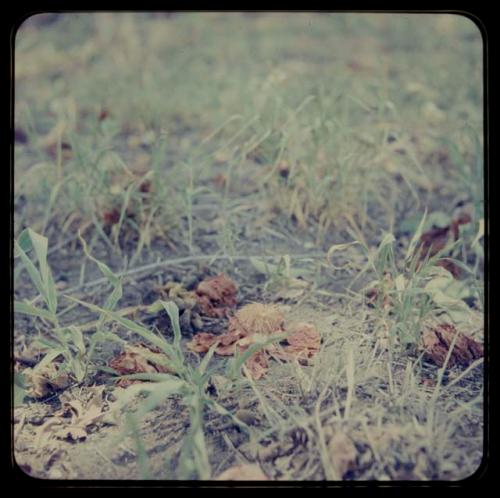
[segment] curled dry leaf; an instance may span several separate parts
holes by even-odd
[[[243,464],[241,465],[237,465],[230,468],[221,473],[215,480],[223,481],[227,480],[234,481],[243,481],[266,480],[270,480],[264,473],[261,469],[259,465],[253,464]]]
[[[194,335],[192,340],[187,344],[187,349],[193,352],[200,353],[206,353],[216,342],[220,342],[221,337],[211,333],[201,332],[195,335]]]
[[[67,372],[61,371],[61,364],[53,361],[40,368],[28,368],[23,371],[26,384],[28,387],[27,392],[29,396],[36,398],[42,398],[54,392],[65,388],[69,386],[71,382],[70,376]]]
[[[285,319],[280,309],[276,306],[257,303],[252,303],[241,308],[229,321],[228,331],[224,334],[218,336],[214,334],[202,332],[195,335],[192,340],[187,346],[189,350],[199,353],[206,353],[213,345],[218,343],[215,352],[219,355],[227,356],[232,355],[237,351],[244,351],[258,340],[273,334],[278,334],[285,330]],[[269,345],[262,350],[255,353],[245,361],[246,370],[253,379],[257,380],[264,376],[268,369],[268,358],[270,353],[275,357],[285,361],[297,359],[302,362],[306,362],[320,350],[320,334],[312,324],[300,322],[291,325],[289,329],[290,333],[286,340],[286,344],[281,350],[274,345]]]
[[[200,282],[196,290],[196,294],[199,306],[202,312],[206,315],[212,317],[221,318],[227,316],[229,309],[234,308],[236,304],[237,287],[233,281],[222,273],[215,277],[206,279]]]
[[[420,238],[421,257],[424,258],[428,255],[432,257],[445,248],[450,243],[459,239],[459,226],[470,223],[472,218],[468,213],[464,212],[457,214],[456,218],[451,221],[450,225],[443,227],[439,227],[433,228],[423,233]],[[436,264],[445,268],[457,279],[461,274],[461,270],[454,262],[447,260],[442,260]]]
[[[107,226],[114,225],[118,223],[120,219],[120,211],[116,208],[112,208],[114,209],[107,209],[103,211],[103,222],[105,226]]]
[[[245,365],[250,375],[254,380],[258,380],[266,374],[268,370],[268,359],[265,351],[258,351],[250,356],[246,361]]]
[[[220,355],[227,356],[234,354],[237,346],[242,351],[254,342],[250,340],[244,340],[256,334],[265,335],[282,332],[284,327],[284,317],[277,307],[270,305],[266,305],[257,303],[253,303],[245,306],[237,312],[235,316],[230,318],[229,323],[228,331],[221,335],[217,336],[211,333],[201,332],[193,336],[193,340],[186,345],[191,351],[201,353],[207,352],[214,343],[220,342],[216,349],[216,353]]]
[[[451,345],[457,333],[456,341],[448,362],[448,366],[451,367],[458,365],[465,367],[477,359],[481,358],[484,354],[483,346],[475,340],[460,332],[451,324],[442,323],[434,327],[427,328],[423,332],[422,340],[426,358],[441,368],[444,364],[445,360]]]
[[[104,386],[94,388],[90,388],[87,392],[91,395],[85,400],[72,398],[70,394],[65,393],[61,396],[62,408],[51,417],[38,429],[36,439],[36,447],[39,448],[46,446],[49,441],[55,438],[73,442],[81,441],[86,439],[89,427],[100,422],[111,423],[115,423],[111,418],[111,412],[106,411],[106,405],[103,400],[103,396]]]
[[[343,479],[345,475],[349,470],[353,470],[355,467],[357,454],[357,450],[352,440],[345,434],[339,431],[340,432],[335,432],[327,444],[331,465],[336,475],[341,479]]]
[[[169,358],[158,349],[149,347],[142,343],[134,345],[126,345],[123,352],[110,361],[109,366],[115,370],[121,375],[126,375],[138,373],[170,373],[173,371],[164,364]],[[117,383],[118,387],[125,387],[131,384],[136,383],[141,381],[129,379],[119,379]]]
[[[304,360],[311,358],[313,356],[319,351],[321,339],[318,331],[314,325],[303,322],[290,324],[289,330],[289,334],[286,339],[287,345],[283,346],[286,353],[296,356],[297,359]]]

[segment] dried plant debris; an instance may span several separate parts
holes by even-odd
[[[113,413],[104,395],[105,386],[97,386],[78,392],[78,398],[72,393],[66,393],[61,396],[62,407],[37,428],[34,435],[34,443],[31,448],[31,452],[40,457],[54,449],[60,448],[60,441],[74,443],[86,440],[88,435],[103,425],[115,425],[116,421]]]
[[[177,306],[179,310],[179,319],[182,330],[192,333],[203,328],[203,321],[200,315],[200,308],[198,305],[198,297],[195,292],[187,290],[181,283],[170,281],[164,285],[155,289],[155,292],[159,294],[163,300],[169,300],[174,302]]]
[[[228,330],[222,336],[207,332],[200,332],[193,337],[192,341],[187,344],[188,349],[197,353],[206,353],[212,346],[217,345],[214,353],[224,356],[234,355],[237,351],[242,352],[264,337],[285,332],[289,333],[282,346],[274,345],[269,345],[249,357],[245,363],[245,372],[256,380],[264,376],[269,367],[269,358],[273,357],[285,361],[297,360],[304,364],[319,351],[320,343],[320,334],[312,324],[302,322],[290,324],[288,328],[285,327],[285,318],[278,306],[258,303],[251,303],[240,309],[229,321]]]
[[[293,355],[301,359],[307,359],[312,357],[319,351],[320,347],[321,338],[319,333],[315,326],[309,323],[301,322],[290,324],[287,330],[289,334],[286,339],[287,344],[284,347],[285,352]]]
[[[433,327],[429,327],[423,330],[422,341],[426,359],[432,362],[442,368],[453,341],[455,342],[448,361],[448,367],[459,365],[465,368],[475,360],[484,356],[484,350],[482,345],[473,339],[462,333],[457,331],[452,324],[443,323]]]
[[[23,372],[28,395],[34,398],[43,398],[49,395],[66,388],[70,385],[73,379],[71,378],[70,374],[62,369],[62,363],[55,361],[53,361],[44,365],[31,368],[26,368]]]
[[[352,440],[342,431],[335,431],[328,440],[327,445],[329,458],[332,470],[339,479],[344,479],[344,478],[348,471],[355,469],[358,452]]]
[[[266,374],[268,370],[268,356],[265,351],[260,351],[251,355],[245,363],[245,366],[250,375],[252,379],[258,380]]]
[[[432,257],[444,249],[449,244],[459,239],[460,234],[458,226],[467,224],[471,222],[471,217],[468,213],[464,212],[458,214],[451,222],[450,224],[443,227],[434,227],[422,234],[420,240],[421,257],[424,258],[428,256]],[[442,260],[437,263],[438,266],[441,266],[448,270],[455,278],[459,278],[461,274],[461,270],[454,262],[447,260]]]
[[[170,373],[174,372],[168,366],[169,358],[158,349],[146,345],[142,343],[133,345],[125,345],[124,351],[110,361],[109,366],[115,370],[121,375],[126,375],[138,373]],[[116,386],[123,387],[142,381],[133,379],[119,379]]]
[[[255,334],[262,334],[269,335],[279,333],[284,331],[285,319],[279,307],[273,305],[256,303],[252,303],[245,306],[238,311],[230,322],[230,329],[240,329],[245,336]]]
[[[215,478],[215,480],[222,481],[243,481],[266,480],[270,480],[262,470],[259,465],[255,464],[243,464],[231,467],[223,472]]]
[[[211,317],[220,318],[227,317],[229,312],[236,306],[237,301],[236,297],[237,293],[237,287],[233,281],[221,273],[218,276],[206,279],[199,283],[196,292],[197,299],[201,312],[207,316]]]

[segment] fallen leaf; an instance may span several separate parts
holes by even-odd
[[[220,342],[221,337],[211,333],[201,332],[193,336],[193,338],[186,346],[188,350],[198,353],[206,353],[210,348],[214,344],[219,341]]]
[[[226,175],[222,173],[219,173],[212,178],[212,182],[215,187],[219,189],[223,189],[226,185],[227,183],[227,179]]]
[[[421,250],[421,260],[428,256],[432,257],[445,248],[450,243],[454,240],[458,240],[460,235],[458,226],[470,223],[472,218],[468,213],[462,212],[457,215],[448,225],[435,227],[425,232],[421,235],[419,243]],[[447,260],[440,260],[436,264],[446,269],[457,279],[461,274],[461,270],[454,262]],[[444,213],[439,213],[444,215]]]
[[[231,481],[243,481],[266,480],[270,480],[262,471],[259,465],[253,464],[244,464],[231,467],[220,474],[215,480],[224,481],[226,480]]]
[[[327,444],[331,465],[336,475],[342,480],[347,472],[354,469],[357,455],[357,450],[352,440],[345,434],[339,431],[340,432],[335,432]]]
[[[200,282],[196,290],[196,294],[199,306],[202,312],[206,315],[212,317],[221,318],[227,316],[229,310],[235,307],[237,302],[236,298],[237,288],[234,282],[222,273],[215,277],[206,279]]]
[[[28,368],[23,371],[28,395],[35,398],[42,398],[54,392],[68,387],[71,382],[71,379],[68,373],[60,370],[62,364],[53,361],[40,368]]]
[[[456,365],[467,366],[475,360],[481,358],[484,354],[484,350],[482,345],[473,339],[462,333],[457,331],[455,327],[450,324],[443,323],[433,327],[429,327],[423,330],[422,340],[425,356],[429,360],[435,363],[437,366],[442,367],[454,338],[458,334],[456,341],[448,362],[448,366],[452,367]]]
[[[289,335],[288,335],[286,340],[290,346],[310,349],[315,350],[319,350],[320,346],[320,335],[315,326],[309,323],[301,322],[296,323],[292,323],[288,328]]]
[[[110,361],[109,366],[115,370],[121,375],[126,375],[138,373],[169,373],[173,371],[165,365],[165,361],[168,361],[168,357],[158,349],[149,347],[141,343],[134,345],[125,345],[124,351]],[[142,381],[129,379],[119,379],[117,383],[118,387],[125,387],[131,384]]]
[[[118,223],[120,219],[120,211],[116,208],[109,210],[105,210],[103,213],[103,221],[104,225],[108,226],[110,225],[114,225]]]
[[[290,334],[286,338],[282,347],[271,345],[267,347],[267,351],[274,357],[283,361],[297,361],[302,364],[307,365],[309,360],[319,351],[321,339],[320,335],[316,328],[312,324],[301,322],[291,323],[287,330]]]
[[[265,351],[258,351],[250,356],[246,361],[245,365],[249,374],[254,380],[258,380],[266,374],[268,370],[268,360]]]
[[[258,303],[251,303],[241,308],[229,321],[228,330],[223,334],[219,335],[203,332],[196,334],[187,346],[189,350],[199,353],[206,353],[214,344],[218,343],[214,353],[224,356],[229,356],[235,354],[237,350],[241,352],[256,343],[264,341],[269,335],[278,334],[285,331],[285,319],[281,310],[278,306]],[[291,324],[288,329],[289,333],[283,348],[279,348],[275,345],[269,345],[249,357],[245,363],[248,375],[257,380],[264,376],[268,369],[268,360],[269,354],[284,361],[298,360],[305,363],[320,350],[320,334],[312,324],[301,322]]]

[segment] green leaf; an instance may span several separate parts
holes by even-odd
[[[24,376],[21,372],[14,372],[14,407],[18,407],[24,405],[24,400],[27,395],[26,390],[26,386]]]
[[[127,329],[136,333],[162,350],[165,354],[173,359],[177,357],[177,353],[166,340],[156,335],[146,328],[130,320],[120,316],[119,314],[102,308],[98,306],[88,303],[67,295],[64,296],[68,299],[74,301],[87,308],[98,313],[102,313],[107,317],[115,321]],[[174,360],[172,365],[176,370],[182,365],[175,365]]]
[[[241,354],[235,356],[231,362],[229,362],[229,369],[230,377],[234,379],[247,359],[256,352],[257,352],[265,348],[267,345],[278,342],[286,338],[287,334],[286,333],[282,334],[277,334],[271,335],[268,339],[258,343],[252,345],[246,350]]]
[[[217,343],[212,345],[204,357],[199,366],[198,369],[199,374],[202,376],[205,374],[206,370],[211,359],[215,351],[219,345],[219,343]]]
[[[34,367],[33,372],[37,371],[41,369],[47,365],[60,355],[64,355],[65,351],[66,350],[60,349],[56,349],[48,352],[40,362]]]
[[[405,261],[407,262],[411,261],[414,255],[415,250],[422,234],[424,226],[427,216],[427,209],[426,209],[422,218],[411,240],[405,257]]]
[[[47,238],[33,231],[32,229],[28,228],[28,232],[39,263],[41,279],[47,287],[49,270],[47,263],[48,242]]]
[[[14,245],[17,250],[20,257],[32,281],[40,295],[42,296],[46,304],[48,304],[48,298],[44,283],[39,272],[33,263],[26,254],[15,240]]]
[[[20,249],[26,253],[32,249],[32,245],[30,235],[28,229],[29,228],[25,228],[20,234],[17,240]],[[19,250],[16,246],[14,249],[14,257],[16,258],[20,256],[19,251]]]
[[[172,325],[174,336],[174,340],[173,344],[175,349],[178,353],[179,358],[182,359],[181,342],[181,332],[179,320],[179,310],[177,306],[174,302],[169,301],[169,302],[160,301],[162,305],[166,311],[170,319]]]
[[[14,311],[16,312],[25,314],[45,319],[55,324],[56,320],[55,316],[49,311],[24,302],[14,301]]]

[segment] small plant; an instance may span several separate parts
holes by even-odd
[[[47,368],[51,363],[57,360],[57,368],[52,372],[56,375],[66,372],[78,383],[82,382],[89,373],[91,362],[96,345],[100,342],[112,340],[122,342],[120,338],[110,332],[105,332],[103,328],[105,317],[101,316],[96,325],[96,329],[89,341],[85,341],[82,328],[75,325],[61,325],[58,316],[58,298],[57,291],[47,259],[48,242],[47,238],[35,232],[30,228],[26,228],[15,242],[15,257],[20,259],[30,278],[38,292],[38,296],[31,301],[15,301],[14,306],[15,312],[33,316],[50,325],[46,329],[47,337],[37,337],[32,346],[40,346],[45,353],[44,358],[29,372],[32,378],[43,373],[45,377]],[[112,292],[104,304],[105,309],[112,310],[116,305],[122,294],[121,282],[111,271],[108,267],[91,256],[84,240],[80,237],[86,255],[97,264],[102,273],[106,276],[113,286]],[[35,254],[38,266],[26,254],[32,250]],[[35,305],[36,300],[41,300],[44,306]]]
[[[244,430],[246,425],[208,395],[206,391],[209,380],[214,372],[207,368],[215,350],[214,345],[196,368],[187,364],[181,345],[181,332],[179,320],[179,309],[175,303],[159,301],[160,305],[170,318],[174,335],[172,343],[157,335],[141,325],[122,317],[117,313],[74,299],[79,303],[134,332],[164,352],[164,364],[172,373],[141,373],[118,376],[119,379],[147,381],[127,388],[119,397],[116,409],[121,409],[127,406],[137,394],[146,394],[146,399],[141,403],[141,407],[134,414],[128,413],[129,429],[121,437],[131,432],[136,441],[140,441],[137,434],[137,423],[145,414],[154,409],[170,396],[179,396],[189,408],[190,426],[181,454],[180,467],[180,479],[209,479],[211,474],[204,434],[203,424],[204,412],[206,408],[214,409],[219,414],[231,417]],[[147,473],[143,472],[143,477],[147,479]],[[143,461],[142,468],[147,468]],[[144,457],[144,452],[139,451]]]
[[[33,302],[26,301],[22,302],[16,301],[14,305],[14,311],[36,317],[49,324],[47,331],[49,337],[39,337],[35,340],[35,344],[40,346],[47,352],[41,362],[36,365],[32,372],[32,376],[41,371],[50,363],[60,357],[64,360],[57,372],[69,372],[77,382],[81,382],[85,376],[87,368],[87,352],[82,333],[78,327],[72,326],[61,326],[57,317],[58,302],[57,291],[51,271],[47,261],[48,239],[28,228],[20,234],[19,238],[15,243],[15,252],[14,256],[20,258],[38,292],[45,307],[36,306]],[[38,262],[38,269],[27,253],[32,249]]]
[[[461,243],[460,239],[446,246],[431,257],[423,252],[420,240],[426,219],[425,213],[411,240],[404,260],[396,261],[393,245],[395,241],[393,234],[386,234],[373,255],[369,256],[369,261],[361,273],[372,267],[377,278],[368,285],[370,297],[382,317],[392,316],[389,335],[392,345],[396,337],[403,346],[417,344],[420,339],[423,321],[431,315],[446,315],[453,321],[463,321],[471,313],[463,298],[467,293],[464,285],[456,281],[450,272],[437,264],[444,259],[451,260],[462,269],[470,273],[473,273],[466,265],[454,259],[444,258],[445,254]],[[368,248],[364,249],[369,254]]]

